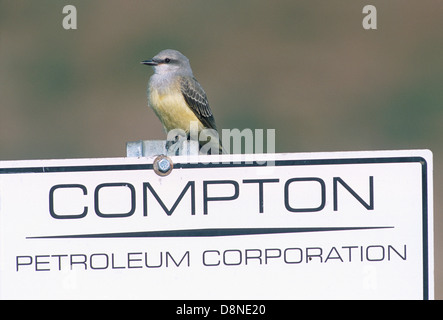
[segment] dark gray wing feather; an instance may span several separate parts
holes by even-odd
[[[180,88],[185,100],[199,120],[200,120],[205,127],[212,129],[216,129],[215,121],[205,92],[201,86],[195,78],[181,77],[180,80]]]

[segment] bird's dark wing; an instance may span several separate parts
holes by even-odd
[[[181,77],[180,80],[180,88],[185,100],[199,120],[200,120],[205,127],[212,129],[216,129],[215,121],[211,110],[208,101],[207,97],[205,92],[201,86],[195,78]]]

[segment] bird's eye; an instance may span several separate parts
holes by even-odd
[[[164,61],[165,63],[169,63],[171,60],[169,58],[165,58]]]

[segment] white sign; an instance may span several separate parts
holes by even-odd
[[[15,161],[0,161],[0,297],[4,299],[30,298],[129,299],[371,299],[430,299],[434,298],[433,251],[432,153],[425,151],[399,151],[217,156],[172,157],[173,169],[168,175],[158,175],[153,168],[154,158],[135,158]]]

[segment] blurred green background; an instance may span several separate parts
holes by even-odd
[[[436,298],[443,298],[442,210],[443,202],[439,196],[443,188],[443,2],[439,0],[370,0],[306,0],[276,1],[242,0],[208,1],[76,0],[62,1],[0,0],[0,160],[102,157],[124,157],[126,141],[164,139],[162,128],[152,111],[147,108],[146,83],[153,70],[138,63],[142,60],[150,58],[162,49],[171,48],[179,50],[189,58],[195,75],[207,92],[219,128],[276,128],[276,152],[301,152],[399,149],[431,149],[434,154],[435,240],[435,268]],[[378,15],[378,30],[362,29],[362,8],[368,4],[376,5]],[[75,5],[78,13],[78,30],[64,30],[62,8],[68,4]]]

